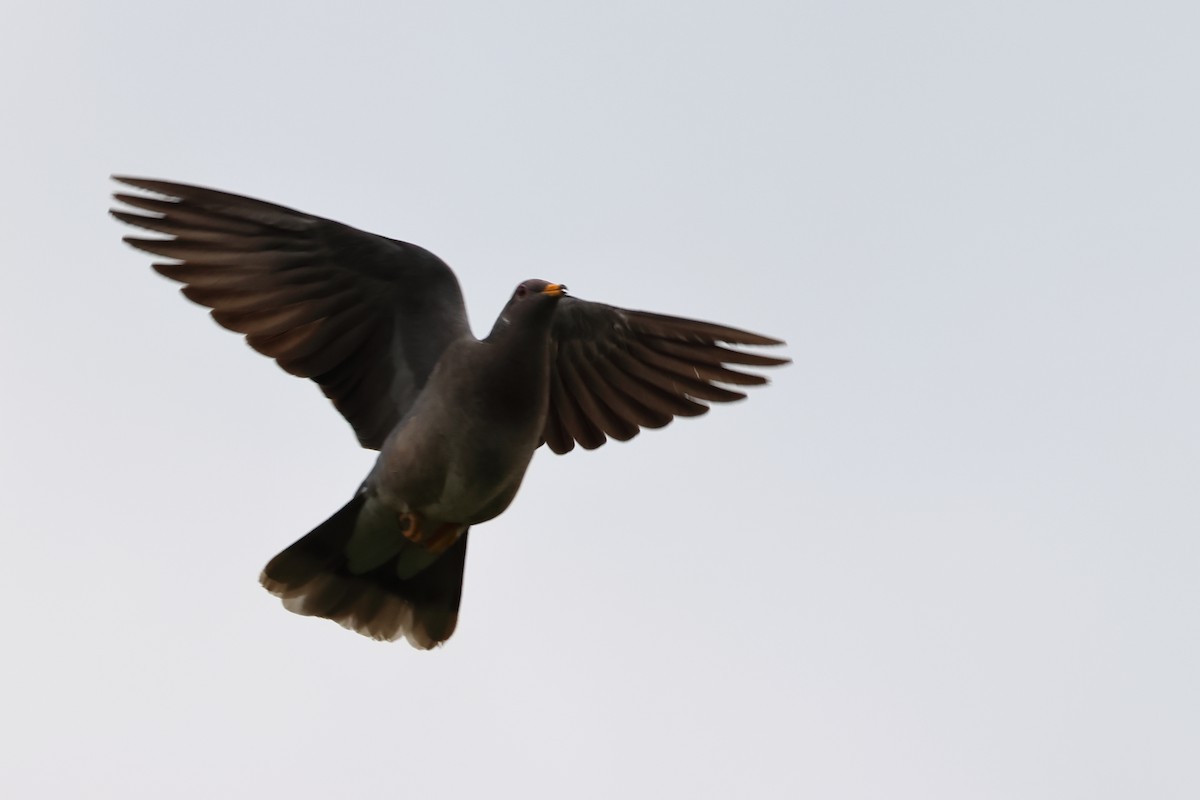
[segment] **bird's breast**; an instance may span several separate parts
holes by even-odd
[[[534,373],[514,382],[512,376],[485,372],[456,377],[450,374],[430,385],[396,435],[386,445],[377,470],[381,493],[389,499],[389,505],[421,512],[434,519],[474,525],[500,515],[513,500],[539,442],[546,411],[547,391],[545,376]]]

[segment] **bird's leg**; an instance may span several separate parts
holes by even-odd
[[[403,536],[415,544],[432,553],[439,554],[448,549],[457,539],[461,533],[464,526],[454,523],[444,523],[433,530],[429,532],[423,524],[424,520],[416,512],[404,512],[399,515],[400,530]]]
[[[464,530],[464,526],[454,523],[444,523],[435,530],[427,539],[424,545],[430,552],[437,554],[444,552],[454,544]]]

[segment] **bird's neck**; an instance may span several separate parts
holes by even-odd
[[[530,326],[512,326],[496,335],[496,331],[483,343],[485,347],[494,348],[490,357],[484,360],[488,374],[486,379],[499,407],[526,410],[531,406],[536,407],[546,402],[549,392],[550,352],[550,339],[548,327]]]

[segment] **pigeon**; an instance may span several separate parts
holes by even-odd
[[[115,192],[114,218],[156,235],[125,236],[131,246],[167,260],[152,264],[157,273],[182,284],[182,293],[289,373],[313,380],[352,427],[360,445],[380,455],[350,502],[266,564],[259,581],[292,612],[329,619],[375,640],[406,640],[419,650],[444,644],[457,626],[469,529],[501,515],[512,503],[535,451],[544,445],[556,454],[632,439],[642,428],[655,428],[746,396],[735,388],[767,383],[766,378],[743,368],[783,366],[789,359],[748,351],[745,346],[782,346],[781,340],[724,325],[610,306],[568,295],[565,284],[530,279],[516,286],[486,339],[471,334],[459,281],[447,263],[423,248],[272,203],[198,186],[117,175],[114,180],[140,191]]]

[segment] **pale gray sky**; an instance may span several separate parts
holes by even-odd
[[[0,796],[21,798],[430,797],[1194,798],[1200,795],[1200,509],[1200,312],[1200,8],[1193,3],[574,2],[209,3],[39,3],[10,8],[0,35],[2,214],[7,253],[3,399],[4,677],[0,691]],[[591,453],[538,454],[514,507],[473,535],[459,632],[441,651],[371,643],[332,624],[289,614],[256,584],[263,563],[347,500],[373,460],[314,386],[285,375],[157,278],[106,213],[111,171],[199,183],[280,202],[434,249],[459,272],[477,333],[485,333],[514,284],[529,276],[564,282],[584,298],[723,322],[787,338],[794,362],[748,400]]]

